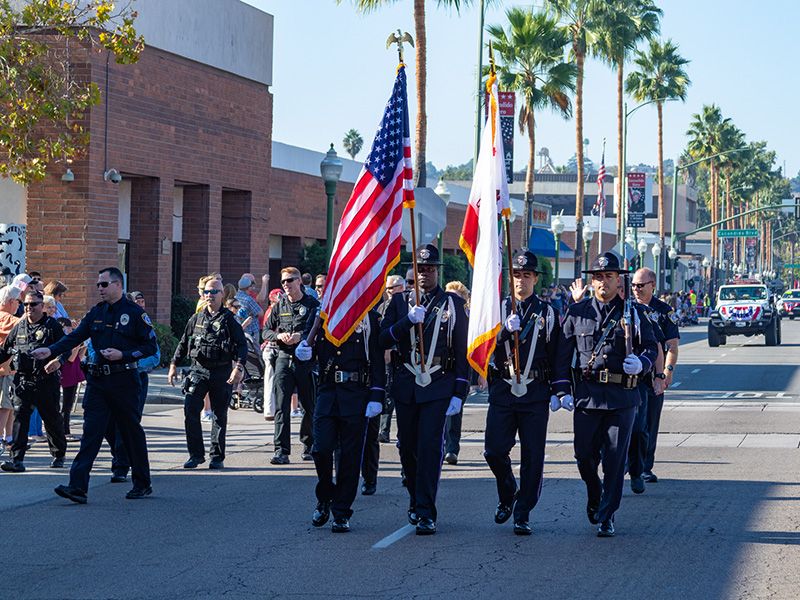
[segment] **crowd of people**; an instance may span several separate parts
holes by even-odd
[[[421,536],[436,533],[436,499],[442,463],[458,464],[464,400],[472,392],[489,389],[484,456],[497,481],[496,523],[514,518],[514,534],[530,535],[529,516],[541,493],[548,413],[563,409],[574,411],[575,449],[579,472],[587,487],[587,515],[602,537],[614,536],[614,520],[626,471],[636,494],[659,480],[652,471],[663,393],[670,385],[677,358],[679,312],[699,302],[693,294],[677,294],[671,304],[655,298],[655,273],[642,268],[633,275],[631,304],[621,298],[623,271],[613,253],[600,255],[586,272],[592,281],[576,280],[569,290],[559,286],[533,293],[541,273],[536,256],[524,250],[514,254],[512,294],[503,301],[501,327],[488,371],[479,375],[468,368],[466,343],[470,304],[468,286],[455,280],[440,288],[438,249],[429,245],[417,250],[416,270],[387,277],[384,298],[344,340],[325,335],[319,308],[327,284],[325,275],[311,276],[289,266],[281,270],[280,288],[269,289],[269,277],[244,273],[234,287],[215,273],[199,279],[197,306],[170,361],[169,384],[182,383],[187,456],[183,468],[194,469],[207,461],[201,419],[210,420],[209,469],[224,469],[227,414],[233,392],[242,386],[249,359],[263,360],[264,417],[275,422],[273,465],[290,464],[292,417],[300,412],[300,459],[314,462],[319,481],[312,524],[320,527],[333,515],[332,531],[347,532],[359,483],[364,496],[377,491],[381,444],[396,442],[409,495],[408,518]],[[140,423],[148,389],[148,374],[161,360],[142,292],[123,293],[123,274],[112,268],[100,271],[97,284],[101,301],[79,323],[69,318],[61,302],[68,290],[60,281],[43,284],[39,273],[19,276],[0,289],[0,432],[10,459],[0,465],[3,471],[23,473],[31,416],[36,408],[43,420],[54,468],[63,468],[69,442],[80,440],[80,449],[72,465],[69,484],[58,486],[56,494],[78,503],[86,503],[90,471],[104,438],[112,450],[112,482],[123,483],[133,471],[133,487],[125,497],[138,500],[152,493],[145,435]],[[70,418],[81,385],[85,385],[83,435],[71,435]],[[519,483],[512,472],[510,452],[518,437],[522,448]],[[181,374],[177,369],[186,360],[190,366]],[[393,417],[398,429],[392,438]]]

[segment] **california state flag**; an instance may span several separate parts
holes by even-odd
[[[508,189],[505,172],[504,154],[497,99],[498,95],[495,75],[490,75],[487,85],[490,107],[488,118],[484,129],[468,205],[459,244],[473,266],[473,276],[468,334],[467,358],[472,367],[483,376],[487,375],[488,364],[496,345],[496,338],[501,326],[500,293],[500,280],[502,272],[500,243],[498,237],[498,214],[510,215],[510,209]]]

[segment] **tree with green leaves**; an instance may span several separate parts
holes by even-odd
[[[637,69],[629,74],[626,83],[626,90],[638,102],[656,102],[658,121],[657,141],[659,202],[658,207],[659,229],[659,238],[664,245],[665,229],[665,212],[663,154],[663,103],[668,100],[678,100],[685,101],[688,88],[691,83],[684,67],[690,62],[679,54],[677,45],[670,40],[663,41],[651,40],[646,51],[637,51],[634,60]]]
[[[576,194],[576,215],[575,270],[576,277],[581,273],[583,247],[582,232],[584,205],[584,176],[583,93],[584,67],[587,53],[592,51],[598,42],[607,18],[606,0],[547,0],[546,6],[560,22],[567,32],[571,43],[571,57],[576,67],[575,108],[577,177]]]
[[[414,42],[416,68],[415,72],[417,111],[415,133],[415,151],[413,164],[415,171],[415,186],[426,187],[426,150],[427,128],[426,100],[427,86],[427,70],[426,66],[427,54],[426,5],[425,0],[413,0],[413,13],[415,29]],[[399,0],[351,0],[358,11],[366,13],[374,11],[386,5],[395,3]],[[471,4],[473,0],[436,0],[437,6],[453,9],[458,13],[461,7]],[[336,0],[340,3],[344,0]]]
[[[3,108],[3,117],[0,121],[0,176],[9,177],[18,183],[25,185],[44,179],[49,164],[57,162],[70,163],[87,146],[89,135],[83,125],[86,112],[102,99],[96,83],[83,80],[72,72],[71,53],[82,48],[113,53],[117,62],[123,64],[135,63],[144,47],[143,39],[135,33],[134,22],[137,14],[127,6],[117,11],[112,0],[92,0],[86,3],[75,0],[27,0],[23,3],[0,0],[0,104]]]
[[[564,60],[565,47],[569,41],[568,33],[559,26],[557,20],[545,13],[535,13],[532,8],[522,8],[514,7],[505,12],[510,26],[507,31],[500,25],[492,25],[487,28],[492,45],[499,60],[497,66],[499,85],[502,89],[514,91],[522,97],[518,120],[520,133],[528,135],[529,152],[525,185],[525,212],[522,245],[527,246],[529,213],[534,194],[535,160],[535,112],[542,109],[552,109],[565,118],[570,118],[572,111],[570,96],[575,90],[576,66]]]
[[[659,33],[661,11],[652,0],[607,0],[606,13],[595,49],[596,56],[616,68],[617,84],[617,155],[621,173],[625,173],[623,150],[624,94],[623,90],[624,76],[624,65],[629,55],[642,40],[651,39]],[[616,201],[617,232],[623,232],[622,215],[622,203],[623,177],[618,177],[616,183]]]
[[[343,146],[345,150],[351,157],[351,159],[355,159],[356,155],[359,153],[363,146],[363,139],[357,130],[351,128],[345,135],[343,142]]]

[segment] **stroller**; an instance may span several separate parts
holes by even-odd
[[[252,340],[250,336],[246,336],[248,348],[247,360],[244,365],[244,372],[242,380],[238,388],[233,391],[229,405],[231,409],[236,410],[240,408],[251,408],[258,413],[264,413],[264,397],[263,392],[265,367],[259,346]]]

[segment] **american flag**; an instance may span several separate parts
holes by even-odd
[[[593,215],[603,215],[605,211],[606,200],[603,189],[603,184],[605,179],[606,173],[604,162],[604,150],[600,161],[601,163],[597,174],[598,194],[597,199],[591,211]]]
[[[398,69],[394,87],[370,151],[342,215],[331,257],[321,311],[326,337],[337,346],[347,339],[370,310],[381,298],[387,273],[399,262],[401,245],[402,207],[414,207],[408,108],[405,69],[402,63]]]

